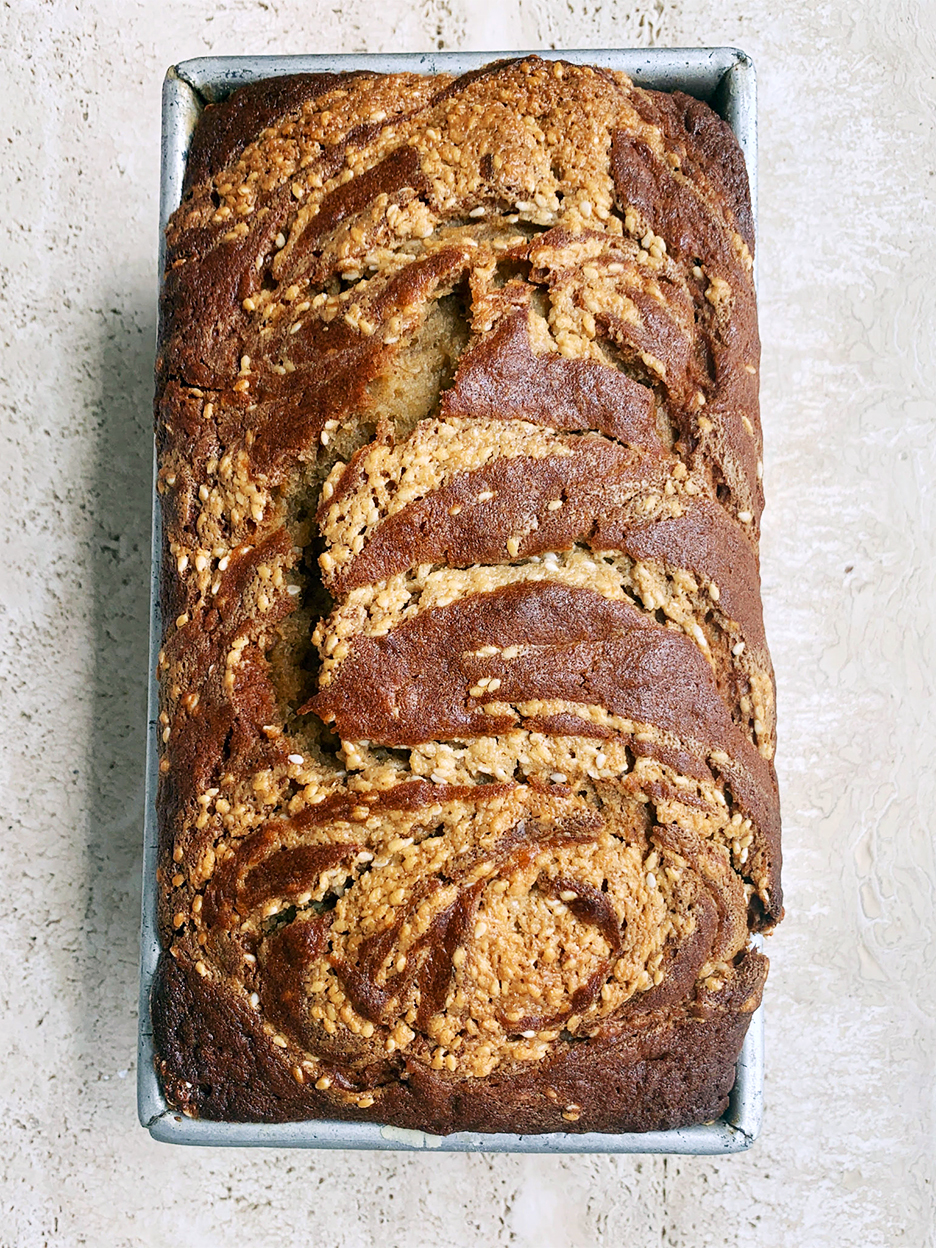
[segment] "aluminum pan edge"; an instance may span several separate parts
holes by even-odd
[[[728,1109],[718,1122],[659,1132],[616,1134],[594,1133],[529,1135],[462,1133],[440,1136],[371,1123],[319,1121],[279,1124],[221,1123],[188,1118],[169,1108],[155,1074],[149,997],[159,955],[156,874],[158,837],[155,803],[158,777],[158,690],[155,673],[162,632],[159,596],[162,549],[161,518],[155,487],[153,495],[150,638],[137,1085],[139,1122],[160,1142],[214,1146],[467,1152],[600,1153],[719,1155],[744,1151],[752,1145],[761,1127],[764,1071],[763,1006],[754,1013],[742,1050]],[[496,59],[528,55],[624,70],[640,87],[684,91],[710,103],[734,130],[747,162],[755,224],[757,215],[756,73],[751,59],[739,49],[724,47],[695,49],[565,50],[368,55],[308,55],[281,57],[206,57],[185,61],[169,69],[163,86],[158,283],[163,272],[165,227],[179,203],[190,137],[204,104],[224,97],[237,87],[260,78],[300,72],[338,71],[364,67],[378,72],[463,73]]]

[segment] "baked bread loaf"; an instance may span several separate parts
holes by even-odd
[[[532,58],[496,64],[462,77],[362,73],[287,77],[252,84],[204,111],[192,143],[183,200],[169,227],[157,376],[158,483],[165,529],[160,782],[162,956],[151,1003],[158,1067],[169,1103],[187,1114],[222,1120],[363,1119],[432,1131],[644,1131],[714,1119],[724,1112],[747,1022],[759,1001],[767,963],[749,942],[781,917],[778,797],[774,769],[774,690],[759,601],[758,533],[762,504],[752,220],[744,161],[731,131],[705,104],[635,88],[623,74]]]

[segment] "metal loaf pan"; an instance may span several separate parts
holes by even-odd
[[[138,1112],[141,1123],[158,1141],[192,1145],[422,1151],[560,1153],[625,1153],[719,1155],[744,1151],[755,1141],[761,1126],[763,1079],[763,1007],[755,1012],[741,1053],[728,1110],[719,1121],[682,1129],[634,1134],[566,1133],[531,1135],[459,1133],[443,1137],[371,1123],[308,1121],[283,1124],[219,1123],[188,1118],[169,1108],[155,1074],[150,1011],[150,993],[159,952],[157,924],[157,824],[155,810],[158,759],[156,662],[163,630],[158,601],[162,554],[160,511],[154,488],[147,763],[138,1058]],[[367,55],[302,55],[283,57],[207,57],[186,61],[169,68],[163,87],[160,216],[160,280],[163,271],[165,225],[179,203],[190,138],[204,104],[222,99],[239,86],[259,79],[303,72],[346,71],[363,67],[378,72],[463,73],[495,60],[529,53],[491,52]],[[708,102],[731,126],[745,154],[756,220],[756,78],[753,63],[745,53],[733,48],[689,49],[650,49],[539,51],[540,57],[623,70],[640,86],[664,90],[680,90]]]

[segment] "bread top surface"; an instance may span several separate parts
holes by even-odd
[[[773,681],[760,608],[757,542],[762,502],[751,218],[743,160],[728,126],[697,100],[637,90],[619,73],[528,58],[462,76],[305,75],[257,84],[206,110],[193,140],[183,201],[169,226],[157,377],[158,486],[164,511],[160,923],[169,956],[285,1063],[296,1085],[331,1099],[297,1114],[355,1111],[378,1118],[389,1088],[420,1069],[428,1080],[531,1079],[570,1057],[583,1038],[598,1046],[697,1020],[748,1015],[758,1001],[764,961],[746,953],[750,929],[768,929],[781,914]],[[167,1088],[192,1113],[212,1110],[181,1078],[177,1038],[162,1036]],[[563,1130],[582,1116],[558,1095],[546,1100]]]

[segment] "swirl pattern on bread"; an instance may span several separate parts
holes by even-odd
[[[768,963],[749,941],[782,917],[773,677],[760,607],[758,541],[763,502],[752,221],[743,159],[729,128],[701,102],[637,89],[621,73],[532,58],[464,75],[309,75],[258,82],[207,108],[194,135],[182,204],[170,221],[157,370],[156,422],[164,532],[160,809],[161,958],[152,1003],[157,1065],[170,1103],[188,1114],[229,1121],[364,1119],[433,1131],[641,1131],[708,1121],[723,1112]]]

